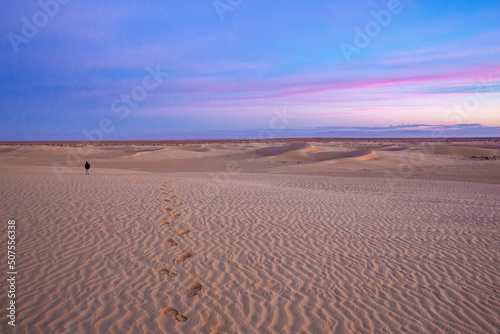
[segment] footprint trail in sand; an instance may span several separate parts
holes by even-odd
[[[189,318],[179,313],[174,307],[166,307],[162,310],[165,315],[170,317],[178,322],[186,322]],[[184,293],[185,296],[190,297],[194,297],[202,290],[203,286],[200,283],[196,282],[190,285]],[[169,217],[169,221],[162,221],[161,225],[173,226],[170,221],[181,216],[181,213],[175,213],[173,207],[164,207],[163,209],[167,212],[174,212]],[[182,263],[193,256],[192,252],[184,251],[179,255],[175,261],[177,263]],[[161,268],[157,270],[161,274],[165,274],[169,277],[175,277],[178,275],[165,268]],[[171,238],[165,238],[164,243],[171,246],[179,246],[178,242]],[[176,236],[182,236],[190,233],[191,229],[183,228],[176,233]],[[172,195],[168,198],[163,198],[162,202],[172,202],[177,196]],[[183,201],[175,203],[174,208],[177,208],[183,205]],[[160,190],[169,190],[167,184],[163,184],[164,188],[160,188]],[[163,195],[168,195],[168,192],[162,192]]]

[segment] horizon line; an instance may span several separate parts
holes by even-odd
[[[500,141],[500,136],[498,137],[365,137],[288,137],[253,139],[229,138],[219,139],[141,139],[106,140],[97,141],[83,140],[37,140],[15,141],[0,141],[0,145],[5,144],[27,144],[50,143],[59,143],[63,144],[68,143],[86,143],[90,144],[95,143],[130,143],[134,142],[149,143],[172,143],[195,142],[218,142],[222,141],[229,142],[233,141],[246,142],[262,142],[287,140],[306,141],[324,140],[335,141],[353,141],[380,141],[384,140],[391,141],[403,141],[407,140],[424,141],[434,141],[438,142],[445,141],[473,140],[471,141],[489,140]]]

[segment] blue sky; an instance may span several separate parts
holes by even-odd
[[[386,127],[404,124],[430,124],[437,125],[474,124],[472,135],[494,134],[500,122],[500,1],[364,1],[351,2],[318,0],[313,3],[295,0],[260,2],[246,0],[188,1],[151,1],[146,4],[129,1],[31,1],[9,2],[2,6],[0,53],[3,65],[0,71],[0,140],[159,139],[224,136],[244,137],[264,129],[284,126],[298,136],[315,127]],[[293,116],[278,126],[274,120],[277,110],[285,110]]]

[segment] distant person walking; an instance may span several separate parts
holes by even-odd
[[[86,160],[85,167],[86,171],[86,175],[90,175],[90,165]]]

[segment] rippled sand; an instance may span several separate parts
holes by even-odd
[[[187,144],[183,146],[146,147],[137,145],[93,147],[79,153],[76,147],[40,146],[0,146],[1,220],[16,219],[18,227],[18,324],[12,332],[23,333],[497,333],[500,327],[500,209],[500,162],[471,156],[500,156],[496,142],[434,144],[433,151],[418,143],[287,143]],[[84,176],[83,162],[90,161],[92,176]],[[1,332],[8,331],[5,319],[0,325]],[[1,294],[0,305],[7,305],[6,295]]]

